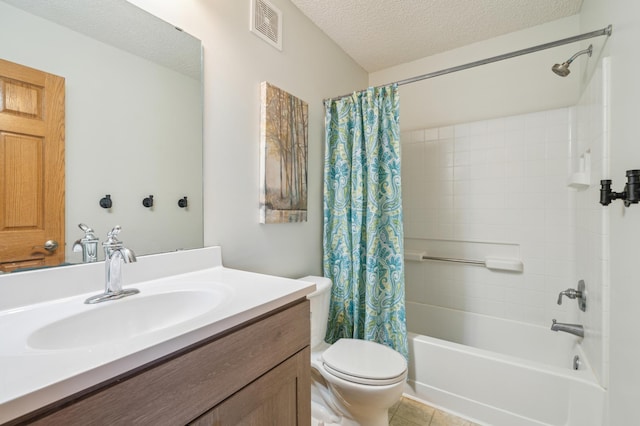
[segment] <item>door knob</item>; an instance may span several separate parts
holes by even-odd
[[[48,251],[51,252],[55,251],[58,247],[58,242],[54,240],[47,240],[44,244],[43,246],[34,246],[33,249],[42,248],[43,248]]]

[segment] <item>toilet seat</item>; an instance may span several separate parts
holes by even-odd
[[[378,343],[356,339],[340,339],[322,353],[323,366],[328,373],[347,381],[367,385],[388,385],[397,383],[405,379],[407,371],[407,364],[405,358],[400,354],[392,349]]]

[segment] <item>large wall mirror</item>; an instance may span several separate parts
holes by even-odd
[[[112,226],[121,225],[120,239],[139,255],[203,247],[202,182],[202,48],[199,40],[123,0],[1,0],[0,8],[0,58],[63,77],[66,83],[65,142],[65,263],[80,263],[83,255],[72,250],[74,242],[84,235],[77,225],[83,223],[91,227],[102,242]],[[108,209],[101,207],[99,201],[109,193],[113,206]],[[153,207],[144,207],[143,200],[153,194]],[[181,207],[178,202],[187,196],[187,207]]]

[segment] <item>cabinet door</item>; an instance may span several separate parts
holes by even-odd
[[[309,360],[310,354],[309,347],[290,358],[226,400],[216,407],[191,423],[190,426],[309,426],[311,422],[310,403],[310,381]]]

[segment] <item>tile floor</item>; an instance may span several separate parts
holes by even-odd
[[[401,400],[389,409],[389,426],[480,426],[480,425],[434,408],[407,397],[402,397]],[[322,422],[312,417],[311,426],[339,426],[338,424]]]
[[[398,403],[389,409],[389,420],[390,426],[480,426],[472,422],[463,419],[421,403],[409,398],[403,397]]]

